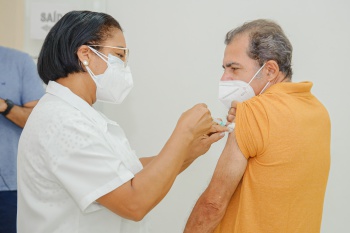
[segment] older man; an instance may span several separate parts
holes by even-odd
[[[269,20],[256,20],[245,24],[227,33],[225,42],[226,46],[223,63],[224,71],[220,84],[219,98],[229,108],[228,121],[235,121],[235,131],[229,135],[227,142],[218,162],[210,184],[198,200],[187,222],[185,232],[260,233],[315,233],[320,231],[324,198],[330,166],[330,119],[326,109],[311,92],[312,82],[291,83],[292,71],[291,65],[292,46],[279,25]]]

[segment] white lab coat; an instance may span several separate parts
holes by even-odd
[[[145,220],[136,223],[125,219],[115,214],[96,202],[95,200],[120,186],[134,177],[134,175],[142,169],[142,164],[131,149],[123,131],[118,124],[108,119],[67,88],[51,80],[47,87],[47,92],[34,109],[27,122],[20,139],[18,157],[18,233],[53,233],[58,232],[71,233],[94,233],[98,232],[109,233],[144,233],[148,232]]]

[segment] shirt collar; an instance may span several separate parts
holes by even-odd
[[[306,81],[304,82],[295,83],[291,82],[284,82],[278,83],[273,85],[264,92],[264,93],[277,92],[282,92],[291,94],[292,93],[297,93],[301,94],[302,93],[306,94],[310,94],[311,89],[314,83]]]
[[[117,125],[117,123],[109,119],[101,113],[97,111],[85,101],[75,94],[68,88],[54,81],[49,81],[48,86],[47,84],[46,92],[55,96],[56,96],[64,101],[68,104],[79,110],[81,112],[105,131],[107,131],[107,124],[110,124]]]

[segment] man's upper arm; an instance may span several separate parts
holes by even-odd
[[[241,151],[246,158],[254,157],[262,153],[266,148],[266,144],[268,140],[269,128],[269,120],[264,106],[259,99],[254,99],[238,104],[237,106],[235,130],[237,143]]]
[[[236,139],[234,131],[233,133],[229,134],[225,147],[220,157],[217,165],[210,185],[214,185],[218,196],[225,197],[225,204],[229,204],[228,203],[243,175],[247,165],[247,158],[243,154],[239,148]]]
[[[233,194],[235,191],[245,171],[247,164],[247,160],[238,147],[234,131],[228,137],[227,142],[218,162],[209,186],[201,196],[197,202],[189,218],[184,232],[197,233],[213,232],[224,216],[227,207]]]

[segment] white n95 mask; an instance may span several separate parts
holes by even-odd
[[[233,80],[235,81],[220,81],[219,86],[219,100],[230,110],[232,101],[235,101],[242,102],[251,98],[255,96],[254,90],[253,89],[250,85],[243,81],[237,80]]]
[[[115,104],[119,104],[123,102],[123,101],[129,93],[133,86],[133,81],[131,72],[129,66],[124,67],[124,62],[119,58],[108,53],[108,57],[89,46],[90,49],[108,64],[107,68],[103,74],[98,75],[94,75],[90,68],[86,64],[86,69],[92,78],[95,82],[97,87],[96,93],[96,97],[98,101],[100,101]],[[104,59],[108,58],[108,60]]]
[[[236,101],[241,102],[245,101],[255,96],[255,93],[253,89],[250,85],[252,81],[258,74],[263,68],[266,65],[264,64],[255,74],[249,82],[249,83],[240,80],[224,81],[220,81],[219,84],[219,100],[230,110],[232,101]],[[268,82],[259,94],[261,94],[265,89],[269,83],[270,82]]]

